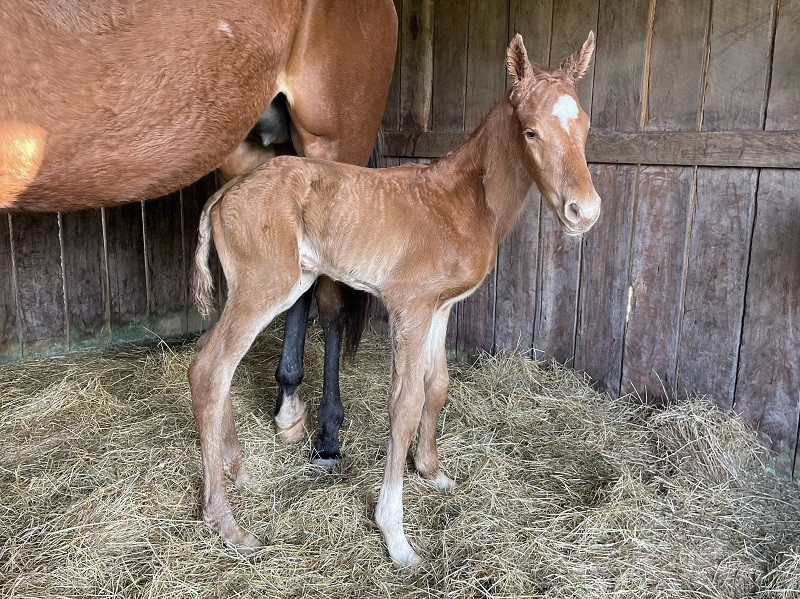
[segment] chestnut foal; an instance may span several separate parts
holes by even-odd
[[[194,297],[201,312],[210,310],[211,276],[207,265],[211,230],[229,287],[228,300],[217,326],[189,369],[193,409],[199,430],[204,472],[204,521],[230,544],[244,548],[259,546],[259,540],[236,523],[226,494],[225,473],[239,484],[246,480],[229,397],[232,374],[258,333],[323,275],[377,295],[386,303],[394,335],[393,370],[389,400],[390,430],[386,467],[375,515],[392,559],[405,566],[420,561],[403,531],[402,482],[406,457],[412,437],[419,426],[415,463],[418,472],[440,489],[449,489],[455,483],[439,469],[435,427],[447,393],[448,381],[444,336],[451,306],[474,291],[494,265],[498,243],[518,219],[532,184],[536,184],[568,234],[580,234],[590,229],[600,214],[600,200],[592,183],[583,153],[590,121],[578,104],[573,84],[586,70],[595,45],[592,32],[581,49],[553,71],[530,63],[519,34],[508,47],[508,67],[514,86],[460,147],[433,164],[372,170],[320,160],[280,156],[227,185],[208,201],[202,213],[195,265]]]

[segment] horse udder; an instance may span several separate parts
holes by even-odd
[[[0,209],[10,207],[19,195],[27,189],[35,178],[41,166],[44,155],[46,132],[39,126],[34,124],[19,122],[0,122]]]

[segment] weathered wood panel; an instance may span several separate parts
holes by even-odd
[[[182,219],[180,193],[175,193],[164,197],[149,201],[144,204],[144,229],[146,244],[148,291],[148,312],[150,320],[149,329],[160,337],[173,337],[187,332],[187,316],[185,308],[186,294],[185,268],[183,250]]]
[[[465,129],[470,132],[478,125],[488,110],[506,90],[506,73],[505,64],[508,30],[508,3],[499,4],[477,0],[470,0],[469,5],[469,19]],[[494,336],[495,290],[496,271],[492,271],[473,295],[462,302],[457,308],[457,346],[461,351],[472,352],[476,348],[493,349]]]
[[[15,259],[17,291],[23,349],[23,354],[32,355],[66,347],[67,343],[64,304],[63,281],[61,271],[61,250],[57,213],[46,215],[14,214],[11,219]]]
[[[10,215],[2,215],[0,222],[0,358],[5,360],[15,358],[21,355],[22,350],[19,338],[16,287],[10,232]]]
[[[579,338],[576,344],[575,367],[591,373],[602,387],[618,393],[620,382],[622,354],[629,280],[629,257],[631,237],[631,216],[637,168],[629,166],[601,166],[593,169],[597,191],[605,200],[602,220],[585,236],[579,306]],[[637,0],[623,5],[617,2],[601,1],[598,20],[598,36],[592,108],[592,125],[600,130],[638,131],[642,124],[642,96],[647,43],[649,38],[651,1]]]
[[[542,196],[534,189],[529,195],[526,206],[517,225],[498,248],[495,305],[494,348],[499,349],[528,351],[532,343],[536,310],[536,286],[539,245],[539,220]],[[512,0],[509,31],[523,35],[529,59],[537,63],[547,65],[549,61],[553,0]]]
[[[722,169],[698,168],[696,203],[691,226],[689,255],[679,355],[678,391],[691,390],[708,395],[727,408],[733,405],[745,286],[753,220],[757,173],[755,169]],[[750,130],[762,128],[775,3],[758,0],[719,0],[714,2],[702,127],[711,130]]]
[[[111,307],[111,328],[112,342],[122,342],[149,336],[145,328],[147,324],[147,289],[145,269],[144,246],[141,203],[137,202],[114,208],[104,209],[107,245],[107,258]]]
[[[547,204],[542,203],[540,225],[540,261],[538,273],[536,312],[533,346],[562,363],[571,361],[574,357],[577,321],[577,310],[582,239],[565,235],[561,229],[558,219]],[[551,40],[550,67],[557,66],[570,54],[580,48],[589,31],[597,28],[598,4],[597,0],[556,0],[553,4],[553,17]],[[595,60],[591,62],[589,70],[576,87],[582,108],[591,116],[592,87]]]
[[[65,213],[61,214],[62,240],[64,249],[63,262],[64,277],[66,282],[66,302],[70,347],[74,349],[94,346],[110,341],[110,304],[107,295],[107,280],[103,232],[102,215],[100,210],[85,210],[77,212]]]
[[[403,50],[400,60],[401,67],[400,78],[400,124],[403,129],[417,129],[428,130],[430,121],[433,60],[433,0],[404,0],[400,34]]]
[[[737,410],[771,439],[773,450],[781,456],[775,469],[784,474],[790,474],[797,454],[797,425],[800,418],[800,321],[800,190],[800,171],[761,170],[758,187],[757,204],[745,301],[745,307],[735,405]],[[772,130],[800,126],[800,65],[797,59],[800,54],[800,0],[781,1],[776,29],[775,52],[770,85],[765,127]]]
[[[634,225],[631,261],[631,289],[623,359],[621,393],[635,391],[650,397],[671,396],[676,385],[677,351],[682,300],[687,229],[693,193],[694,169],[658,166],[640,168],[634,215]],[[709,20],[710,2],[697,2],[690,6],[681,0],[663,0],[656,4],[655,23],[649,57],[648,87],[645,130],[693,130],[698,126],[706,49],[706,31]]]

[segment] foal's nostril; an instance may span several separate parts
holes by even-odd
[[[581,218],[580,210],[577,202],[573,200],[568,202],[565,206],[565,215],[568,221],[572,223],[578,223]]]

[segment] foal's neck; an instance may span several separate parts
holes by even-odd
[[[456,185],[465,179],[471,179],[476,184],[463,186],[476,190],[479,197],[473,198],[485,209],[493,227],[497,241],[503,238],[518,220],[524,207],[527,194],[533,182],[527,174],[520,159],[518,146],[522,133],[521,128],[514,116],[510,101],[507,95],[496,103],[476,129],[463,144],[442,160],[456,177],[452,182]]]

